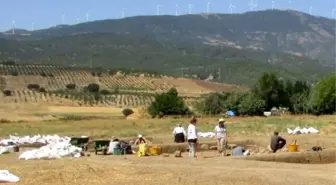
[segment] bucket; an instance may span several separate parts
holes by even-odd
[[[149,153],[152,155],[160,155],[161,153],[161,148],[157,146],[153,146],[149,149]]]
[[[113,155],[121,155],[121,149],[119,148],[113,148]]]
[[[147,144],[139,144],[139,148],[138,153],[137,153],[139,157],[144,156],[148,155],[147,154]]]
[[[288,151],[291,152],[297,152],[298,150],[298,145],[294,144],[290,144],[288,147]]]
[[[18,147],[17,145],[13,147],[13,151],[15,152],[19,152],[19,145]]]

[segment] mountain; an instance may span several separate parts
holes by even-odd
[[[323,75],[333,72],[335,64],[331,59],[335,53],[334,39],[326,40],[335,37],[334,29],[335,20],[312,16],[291,11],[263,11],[242,14],[219,14],[172,16],[144,16],[134,17],[118,20],[107,20],[84,23],[72,26],[68,25],[61,25],[47,29],[30,32],[30,35],[4,34],[0,40],[0,60],[14,60],[18,63],[39,63],[78,67],[89,67],[106,69],[124,68],[145,71],[154,71],[170,75],[190,77],[204,79],[214,75],[215,81],[229,83],[251,85],[262,72],[271,71],[277,71],[283,79],[298,79],[313,83]],[[323,57],[317,57],[323,52],[325,53]],[[319,48],[321,52],[316,52]]]
[[[284,52],[300,56],[304,56],[324,61],[327,64],[334,64],[335,52],[335,20],[322,17],[311,16],[311,15],[291,10],[268,10],[264,11],[249,12],[242,14],[208,14],[173,16],[140,16],[114,20],[106,20],[83,23],[72,26],[59,26],[48,29],[33,31],[29,37],[17,35],[7,35],[6,38],[19,40],[26,39],[32,40],[58,37],[70,35],[93,33],[111,33],[135,35],[153,38],[163,43],[172,43],[176,44],[187,43],[199,44],[211,46],[227,46],[239,49],[247,49],[259,51]]]

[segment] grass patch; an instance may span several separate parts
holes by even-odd
[[[136,120],[114,119],[102,119],[102,117],[97,118],[91,115],[63,114],[63,118],[61,120],[57,120],[37,122],[30,122],[3,124],[0,128],[0,136],[7,136],[10,134],[17,133],[20,135],[47,134],[55,134],[71,136],[86,135],[95,138],[109,138],[113,136],[120,137],[136,137],[136,135],[140,133],[145,136],[156,137],[168,136],[171,137],[174,126],[181,121],[186,129],[189,119],[156,119]],[[295,128],[296,126],[307,127],[311,126],[320,130],[328,129],[329,130],[328,134],[335,135],[335,121],[334,116],[322,116],[318,117],[310,116],[304,116],[300,117],[296,116],[289,116],[285,117],[273,117],[265,118],[261,117],[241,118],[228,118],[227,120],[228,136],[245,136],[268,135],[276,130],[283,133],[287,133],[286,128]],[[216,124],[217,118],[200,118],[197,127],[200,132],[208,132],[213,130]]]

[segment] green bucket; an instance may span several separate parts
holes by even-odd
[[[121,150],[120,148],[114,148],[113,151],[113,155],[122,155]]]

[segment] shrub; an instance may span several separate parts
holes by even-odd
[[[96,75],[96,73],[95,72],[91,72],[91,75],[95,77]]]
[[[4,90],[3,93],[5,96],[12,96],[12,91],[10,90]]]
[[[126,117],[134,113],[134,111],[133,110],[129,108],[126,108],[122,110],[122,114]]]
[[[99,92],[100,87],[99,86],[98,84],[92,83],[93,84],[89,84],[87,87],[87,90],[90,92]]]
[[[36,84],[28,84],[27,88],[30,90],[38,90],[40,87],[40,85]]]
[[[182,98],[178,96],[177,89],[173,88],[168,91],[168,92],[156,95],[154,100],[150,105],[148,108],[148,113],[153,117],[160,114],[160,112],[164,115],[184,115],[191,114],[191,112],[185,104]]]
[[[67,83],[66,88],[71,90],[76,89],[76,84],[68,84]]]
[[[108,95],[112,93],[111,92],[107,90],[104,89],[100,91],[100,94],[104,95]]]
[[[44,72],[42,72],[39,74],[43,77],[46,77],[48,75]]]
[[[12,71],[11,74],[13,76],[18,76],[18,72],[16,71]]]
[[[39,88],[39,92],[44,93],[46,93],[47,92],[45,88],[41,87]]]
[[[263,100],[257,97],[255,94],[251,93],[246,93],[242,98],[238,106],[238,114],[241,115],[247,115],[251,116],[258,115],[262,115],[265,109],[265,100]]]

